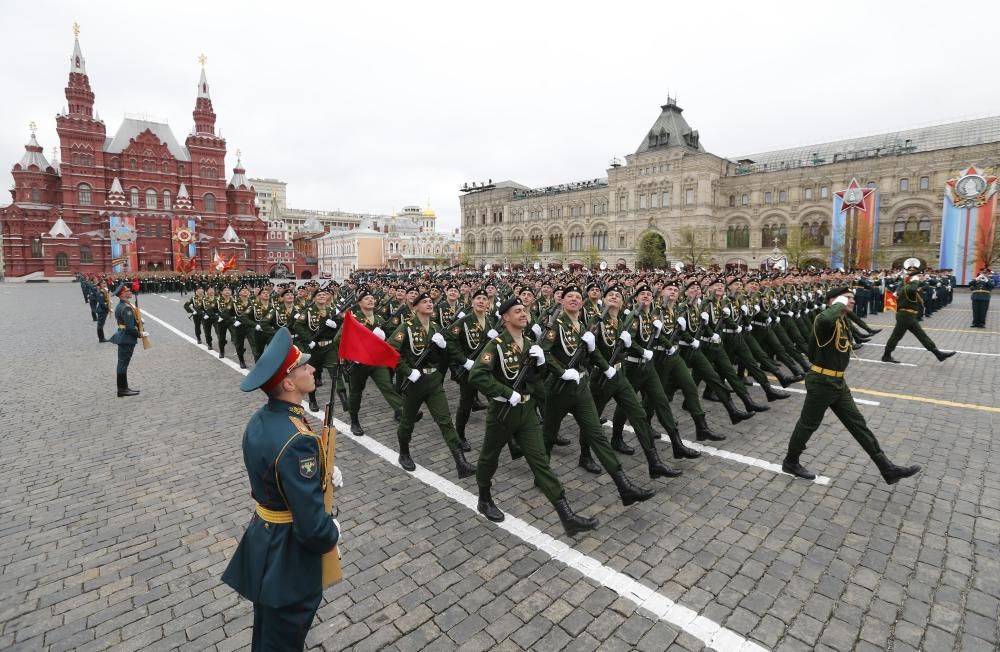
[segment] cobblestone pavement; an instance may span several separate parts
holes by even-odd
[[[365,402],[366,443],[342,432],[336,454],[347,484],[339,493],[346,580],[328,591],[308,640],[312,649],[699,650],[708,639],[716,649],[841,650],[996,650],[1000,641],[1000,479],[986,469],[998,467],[1000,353],[1000,310],[994,306],[985,330],[969,329],[968,295],[960,293],[950,308],[923,322],[940,347],[969,351],[942,364],[920,349],[897,349],[896,357],[915,368],[855,361],[848,376],[865,416],[893,461],[924,465],[917,478],[889,487],[839,423],[830,414],[802,459],[831,480],[827,486],[793,479],[762,466],[713,456],[682,463],[683,478],[649,482],[639,457],[622,458],[629,476],[660,489],[654,500],[623,509],[607,475],[593,476],[575,467],[577,447],[557,448],[552,461],[576,510],[601,520],[598,531],[572,541],[564,536],[552,509],[534,487],[526,465],[503,459],[493,495],[519,528],[491,525],[466,507],[473,479],[458,481],[440,436],[426,418],[417,425],[412,454],[422,469],[412,476],[372,451],[396,447],[392,418],[374,387]],[[129,377],[143,393],[127,400],[114,397],[115,346],[98,343],[77,285],[0,285],[0,346],[4,352],[0,414],[0,650],[245,650],[250,642],[251,607],[218,581],[252,511],[239,447],[242,429],[262,396],[238,392],[238,372],[148,317],[153,349],[136,351]],[[803,398],[798,394],[737,427],[730,427],[717,403],[708,405],[710,423],[731,436],[719,449],[779,463]],[[142,296],[143,310],[189,334],[191,327],[175,297]],[[475,444],[484,416],[476,412],[467,431]],[[685,437],[692,437],[692,423],[673,403]],[[878,360],[882,348],[863,346],[860,357]],[[873,324],[892,324],[892,314],[870,318]],[[920,396],[957,405],[908,399]],[[903,346],[920,346],[908,335]]]

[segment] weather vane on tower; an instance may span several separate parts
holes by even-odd
[[[202,67],[204,67],[207,61],[207,56],[203,53],[199,55],[198,60]]]
[[[29,128],[32,136],[34,136],[35,135],[37,130],[37,126],[35,122],[31,121],[29,124]]]
[[[76,38],[78,36],[80,32],[80,27],[79,23],[75,22],[74,22],[72,26],[72,29]]]

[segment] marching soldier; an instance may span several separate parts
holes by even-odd
[[[205,339],[205,344],[208,350],[213,350],[213,332],[219,319],[216,291],[214,285],[210,285],[206,288],[204,298],[202,302],[203,335]]]
[[[994,285],[988,275],[988,270],[983,269],[978,276],[969,283],[973,316],[972,325],[973,328],[985,328],[985,324],[992,292]]]
[[[468,315],[457,316],[442,326],[442,330],[450,327],[450,331],[445,331],[451,360],[454,365],[467,371],[471,369],[475,359],[487,341],[498,336],[488,313],[489,307],[489,300],[485,290],[479,289],[472,295],[472,308]],[[476,402],[477,391],[465,375],[459,379],[460,396],[455,418],[455,426],[463,452],[470,452],[471,448],[466,439],[465,429],[472,412],[487,407]]]
[[[233,340],[236,350],[239,363],[241,369],[246,369],[245,354],[247,340],[252,338],[253,328],[253,301],[250,296],[250,287],[244,284],[239,290],[238,297],[234,302],[233,308],[234,318],[232,325]]]
[[[216,300],[215,307],[215,321],[214,325],[219,345],[219,357],[224,359],[226,345],[228,342],[228,337],[235,321],[237,321],[236,308],[232,293],[232,289],[227,285],[222,288],[220,297]]]
[[[312,304],[299,310],[294,326],[299,344],[312,355],[312,364],[318,377],[327,369],[332,381],[338,382],[338,394],[342,391],[346,393],[346,389],[340,389],[336,371],[339,361],[334,343],[338,323],[332,318],[335,316],[334,309],[330,304],[331,294],[328,289],[322,288],[317,291]],[[308,394],[310,410],[317,412],[319,408],[314,391]],[[349,402],[344,395],[341,400],[345,406]]]
[[[253,329],[249,336],[252,353],[255,361],[259,360],[268,343],[276,330],[272,324],[271,315],[273,308],[271,298],[271,290],[267,287],[261,287],[252,303],[248,321],[253,324]]]
[[[288,330],[281,328],[239,388],[246,393],[259,388],[268,395],[268,402],[251,417],[243,436],[243,455],[256,510],[221,580],[254,604],[252,649],[256,651],[301,650],[322,597],[322,555],[332,550],[341,538],[341,525],[325,510],[323,493],[327,482],[337,483],[335,470],[326,468],[326,456],[320,438],[307,424],[301,402],[306,394],[315,390],[313,370],[309,363],[309,355],[302,353],[293,345]]]
[[[787,454],[782,464],[782,471],[812,481],[816,475],[800,464],[800,457],[813,433],[817,430],[827,409],[831,409],[878,467],[886,483],[893,484],[920,471],[920,466],[899,467],[892,463],[882,451],[875,436],[868,427],[863,415],[859,412],[844,378],[851,352],[850,340],[845,313],[853,310],[855,299],[849,287],[839,287],[828,291],[826,298],[830,305],[814,320],[809,356],[813,362],[805,380],[806,394],[801,413],[790,440]]]
[[[189,317],[193,322],[197,343],[202,345],[202,330],[204,311],[204,289],[199,286],[195,288],[194,293],[183,305],[184,310],[188,313]]]
[[[487,397],[489,403],[484,440],[476,471],[476,477],[479,493],[477,509],[491,521],[500,522],[504,520],[504,514],[496,505],[491,495],[492,480],[497,469],[501,449],[511,440],[516,441],[535,479],[535,483],[555,508],[566,533],[570,536],[597,528],[598,519],[582,517],[574,513],[565,496],[565,492],[550,466],[531,394],[514,390],[514,382],[526,364],[535,372],[545,364],[545,356],[541,348],[524,337],[524,331],[528,323],[528,311],[516,296],[500,306],[502,332],[488,342],[470,370],[470,382]],[[506,420],[501,422],[498,415],[505,404],[512,406]]]
[[[917,322],[924,303],[919,282],[921,278],[914,267],[913,272],[908,282],[902,286],[897,297],[896,324],[887,342],[881,359],[883,362],[900,363],[891,356],[898,343],[906,332],[911,332],[926,349],[935,355],[940,362],[956,354],[955,351],[943,352],[937,349],[936,345]]]

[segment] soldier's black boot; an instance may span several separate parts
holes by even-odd
[[[790,376],[786,375],[779,370],[773,373],[774,374],[782,388],[785,388],[794,383],[799,381],[795,381],[795,376]]]
[[[559,433],[557,433],[555,440],[555,445],[562,446],[567,446],[571,444],[571,440]]]
[[[700,415],[691,415],[696,427],[696,440],[700,442],[705,440],[714,441],[723,441],[726,439],[726,435],[717,434],[710,430],[707,424],[706,418],[704,414]]]
[[[706,385],[702,397],[705,400],[715,402],[721,402],[720,398],[718,398],[710,386]]]
[[[140,391],[139,388],[132,388],[129,383],[127,374],[127,370],[123,375],[124,382],[125,386],[129,391],[134,392],[134,394],[139,394]]]
[[[770,410],[769,406],[755,403],[748,393],[740,397],[742,402],[744,405],[747,412],[764,412]]]
[[[642,502],[652,498],[655,494],[654,490],[639,488],[633,486],[625,475],[624,471],[620,467],[610,474],[618,490],[623,506],[629,506],[637,502]]]
[[[754,412],[739,410],[734,404],[731,396],[728,393],[720,395],[720,400],[728,413],[732,424],[736,424],[744,420],[750,419],[754,414]]]
[[[358,414],[356,412],[352,412],[350,416],[351,416],[351,430],[352,434],[359,437],[364,436],[365,432],[361,424],[360,423]]]
[[[801,465],[799,460],[800,454],[796,453],[788,452],[782,464],[782,471],[791,475],[808,480],[814,480],[816,476],[813,472]]]
[[[616,427],[614,423],[611,441],[611,445],[614,450],[625,455],[633,455],[635,450],[624,442],[623,433],[624,422]]]
[[[921,470],[920,465],[913,465],[905,467],[898,466],[891,462],[882,451],[872,457],[882,475],[883,478],[887,484],[895,484],[901,479],[913,476]]]
[[[892,358],[891,353],[884,353],[880,360],[883,362],[896,364],[900,364],[900,361],[896,360],[897,359]]]
[[[315,392],[309,392],[308,396],[309,404],[309,409],[313,412],[319,412],[319,407],[316,398]]]
[[[783,391],[773,387],[768,379],[761,383],[762,390],[763,389],[768,402],[772,402],[778,400],[786,399],[790,397],[789,393]]]
[[[128,388],[126,374],[117,374],[117,396],[120,397],[131,396],[139,394],[138,390],[132,390]]]
[[[246,362],[245,364],[244,354],[238,352],[237,356],[238,358],[240,369],[247,369]]]
[[[664,477],[669,478],[679,477],[682,474],[680,470],[671,468],[664,465],[659,457],[655,446],[643,449],[647,462],[650,478]]]
[[[400,451],[398,459],[398,462],[403,469],[410,472],[415,471],[416,466],[410,455],[409,445],[400,443]]]
[[[97,330],[98,339],[99,343],[104,343],[108,341],[105,337],[103,330],[99,326]]]
[[[667,429],[668,438],[670,438],[674,459],[695,459],[700,457],[701,453],[684,445],[683,441],[677,429]]]
[[[939,361],[943,361],[955,355],[956,351],[943,352],[939,350],[932,351],[936,357]]]
[[[500,522],[504,521],[505,515],[497,506],[492,499],[490,489],[481,487],[480,486],[477,510],[489,520],[493,522]]]
[[[474,412],[485,410],[487,406],[486,404],[479,400],[478,393],[475,397],[471,406],[471,411]]]
[[[225,357],[225,343],[220,342],[219,350],[219,354],[218,354],[220,359]]]
[[[591,455],[589,445],[581,440],[581,451],[578,464],[580,467],[591,473],[598,474],[602,473],[602,468],[597,464]]]
[[[596,529],[598,525],[598,519],[585,517],[575,514],[563,495],[555,501],[554,506],[567,535],[571,537],[583,532]]]
[[[456,468],[459,478],[463,478],[471,476],[476,473],[476,467],[468,463],[465,458],[464,454],[460,448],[451,449],[451,452],[455,461]]]

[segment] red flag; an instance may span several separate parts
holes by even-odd
[[[889,311],[898,311],[897,306],[897,300],[894,294],[886,289],[884,297],[884,310]]]
[[[136,280],[133,280],[131,285],[133,293],[138,293],[140,289],[140,284],[138,279],[134,279]]]
[[[341,329],[339,353],[340,358],[354,361],[371,366],[376,366],[396,368],[401,354],[359,322],[349,310],[345,315]]]
[[[229,261],[225,262],[224,266],[224,270],[227,271],[236,269],[237,263],[235,254],[231,256]]]

